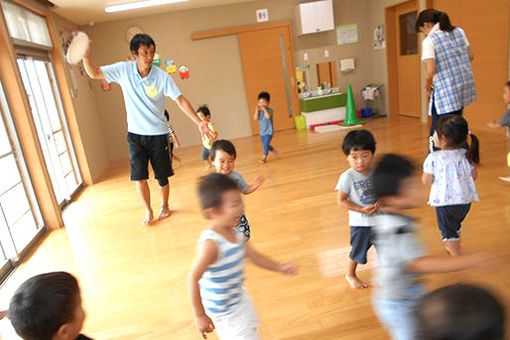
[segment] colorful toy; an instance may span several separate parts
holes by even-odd
[[[338,125],[349,126],[362,124],[366,123],[365,122],[358,119],[354,102],[353,94],[351,85],[349,83],[347,93],[346,112],[346,116],[345,120],[341,123]]]
[[[154,65],[159,67],[161,64],[161,60],[160,55],[156,53],[154,56],[153,62],[153,66]]]
[[[189,79],[189,70],[186,65],[181,65],[183,66],[179,67],[179,74],[181,79]]]
[[[165,62],[166,68],[165,68],[167,73],[172,74],[177,72],[177,66],[175,65],[173,60],[165,60]]]

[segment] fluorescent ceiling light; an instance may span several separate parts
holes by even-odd
[[[117,5],[107,6],[104,10],[109,13],[129,10],[149,7],[162,5],[180,2],[184,2],[189,0],[146,0],[137,2],[121,4]]]

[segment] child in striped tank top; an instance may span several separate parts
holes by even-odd
[[[262,268],[290,275],[296,273],[296,267],[293,263],[280,264],[256,251],[249,243],[245,243],[244,235],[236,228],[244,208],[240,192],[235,182],[226,176],[218,173],[213,173],[201,179],[199,186],[199,193],[201,205],[205,215],[210,221],[208,228],[202,232],[197,249],[197,255],[188,278],[188,288],[197,328],[201,336],[205,339],[207,334],[215,330],[221,340],[251,340],[258,339],[257,330],[259,322],[252,302],[246,293],[243,285],[244,277],[243,262],[245,256],[251,259],[253,263]]]

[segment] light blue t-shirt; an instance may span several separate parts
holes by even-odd
[[[270,114],[271,115],[270,120],[266,118],[263,110],[258,110],[258,116],[260,132],[260,135],[273,135],[273,116],[274,112],[271,108],[267,108],[267,110]]]
[[[164,97],[170,97],[173,101],[182,95],[170,75],[156,67],[152,66],[148,75],[143,79],[138,71],[136,62],[119,62],[114,64],[103,66],[101,68],[107,82],[114,82],[120,85],[123,93],[127,115],[128,132],[141,135],[162,135],[168,133],[168,125],[164,115]]]

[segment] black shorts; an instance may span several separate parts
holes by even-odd
[[[167,182],[167,179],[174,174],[171,161],[168,134],[149,136],[128,133],[127,138],[130,155],[130,179],[134,181],[149,179],[148,164],[150,160],[154,172],[155,178],[161,183]]]
[[[461,224],[470,210],[471,204],[468,204],[453,205],[441,206],[436,206],[436,212],[437,220],[440,231],[442,235],[442,241],[459,241],[459,233],[461,230]]]

